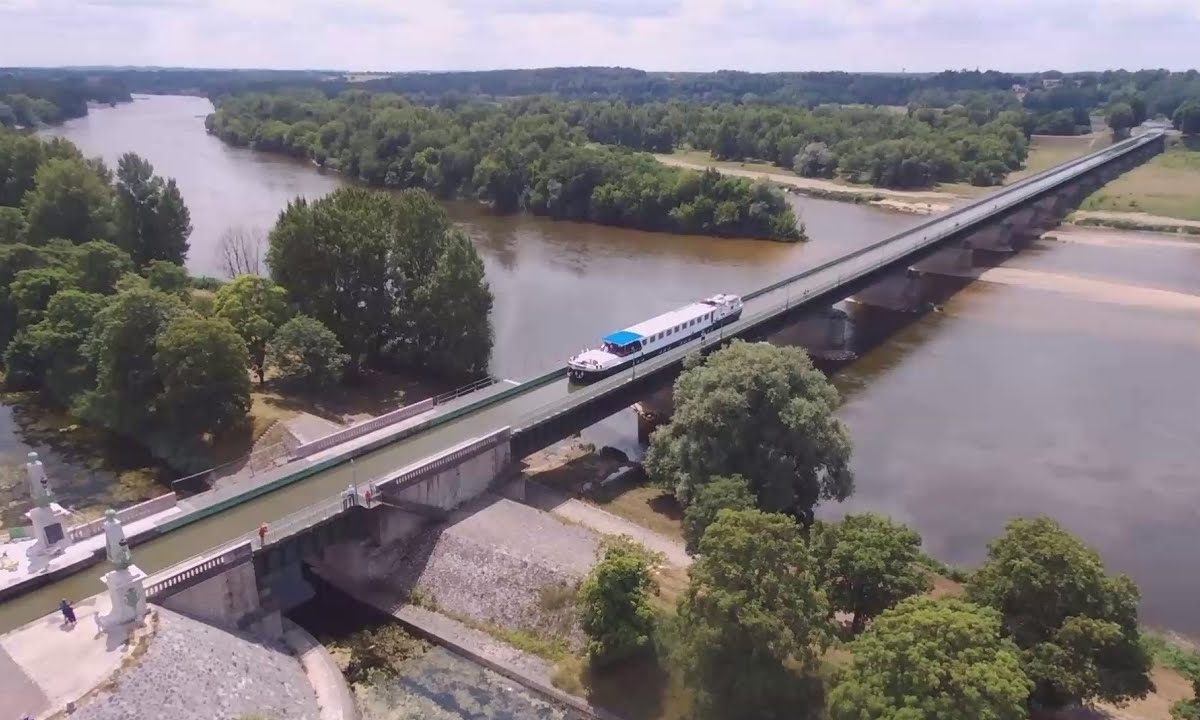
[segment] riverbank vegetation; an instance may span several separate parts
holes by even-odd
[[[87,115],[89,102],[111,104],[130,101],[130,93],[124,82],[108,74],[88,75],[77,71],[57,69],[30,69],[0,71],[0,127],[14,127],[33,128]]]
[[[585,625],[586,634],[601,647],[611,647],[614,633],[630,651],[617,661],[565,663],[555,681],[604,707],[634,718],[926,718],[1018,720],[1095,703],[1121,705],[1152,694],[1151,666],[1165,655],[1137,627],[1138,590],[1128,578],[1108,575],[1097,554],[1048,518],[1014,519],[989,547],[986,562],[954,583],[932,574],[917,532],[878,514],[849,515],[839,522],[814,521],[810,508],[824,496],[810,477],[828,472],[824,459],[848,452],[836,431],[815,432],[826,412],[818,399],[834,392],[797,351],[745,343],[721,350],[685,370],[676,383],[674,419],[651,436],[648,477],[682,504],[684,521],[673,528],[697,551],[685,588],[675,601],[659,607],[649,630],[639,618],[646,602],[645,576],[657,564],[632,557],[597,565],[583,587],[608,588],[579,610],[591,617],[597,597],[607,623]],[[746,415],[774,418],[777,412],[784,421],[768,420],[753,453],[742,452],[734,430]],[[797,448],[789,436],[801,426],[822,448]],[[728,445],[734,452],[713,455],[709,449]],[[792,397],[776,409],[770,396]],[[774,371],[745,372],[746,363]],[[767,375],[761,386],[745,378]]]
[[[496,105],[472,104],[455,109],[417,106],[397,95],[351,92],[330,100],[317,91],[268,95],[252,94],[221,98],[205,126],[228,143],[298,156],[372,185],[396,188],[423,188],[444,197],[463,195],[480,199],[502,213],[523,210],[557,219],[578,220],[657,231],[794,240],[804,237],[789,206],[778,191],[750,181],[663,167],[648,155],[591,143],[583,131],[567,123],[560,105],[539,102]]]
[[[282,214],[269,242],[273,279],[245,274],[224,285],[190,277],[183,266],[191,230],[189,212],[173,180],[157,177],[148,162],[130,153],[121,158],[115,175],[98,160],[86,160],[71,143],[0,131],[0,341],[6,388],[36,390],[83,421],[133,440],[178,471],[208,468],[231,445],[250,446],[251,374],[261,383],[272,372],[294,393],[314,392],[365,368],[402,368],[459,381],[485,372],[492,341],[488,317],[492,301],[479,257],[465,235],[451,227],[444,210],[426,192],[413,190],[398,196],[350,188],[311,204],[297,200]]]

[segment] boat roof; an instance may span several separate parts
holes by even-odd
[[[622,330],[610,334],[604,337],[602,341],[621,347],[632,344],[644,338],[644,336],[633,331],[629,330]]]
[[[683,307],[652,318],[629,328],[628,331],[643,337],[651,336],[672,327],[686,323],[713,311],[713,306],[703,303],[693,303]]]

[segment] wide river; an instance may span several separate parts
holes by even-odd
[[[840,413],[853,432],[857,490],[852,500],[829,512],[880,510],[918,528],[930,552],[951,563],[978,563],[1009,517],[1050,514],[1098,549],[1111,569],[1130,574],[1142,588],[1146,622],[1200,636],[1200,483],[1198,479],[1200,412],[1200,244],[1151,235],[1070,230],[1023,252],[855,361],[835,377],[847,400]],[[475,238],[495,294],[493,373],[515,379],[552,366],[599,335],[711,292],[749,290],[912,225],[916,219],[861,206],[792,197],[813,240],[796,245],[660,235],[517,216],[497,217],[470,203],[451,203],[448,210]],[[190,97],[151,97],[114,108],[99,109],[54,131],[113,164],[122,152],[134,151],[150,159],[159,173],[177,178],[195,225],[188,263],[194,273],[219,275],[218,238],[232,226],[265,232],[291,197],[320,197],[345,182],[301,163],[226,146],[203,131],[209,101]],[[629,445],[633,422],[626,416],[596,431],[603,441]],[[0,448],[21,446],[20,428],[0,425]]]

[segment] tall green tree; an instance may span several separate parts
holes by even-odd
[[[247,345],[249,364],[261,384],[265,378],[267,344],[289,317],[290,309],[287,303],[287,291],[269,279],[253,275],[240,275],[217,290],[213,307],[214,315],[228,321]]]
[[[19,271],[8,289],[10,300],[16,311],[18,326],[25,327],[33,325],[41,321],[45,310],[52,297],[61,290],[71,287],[75,284],[75,278],[72,273],[62,267],[42,267]]]
[[[149,288],[136,286],[117,294],[97,316],[90,348],[97,370],[96,389],[81,398],[79,410],[83,417],[124,435],[135,436],[161,432],[163,428],[158,421],[158,400],[163,388],[162,378],[155,363],[158,338],[174,320],[191,312],[179,298]]]
[[[813,530],[814,537],[811,543],[820,571],[821,586],[826,588],[832,608],[852,614],[852,629],[855,634],[860,633],[867,622],[905,598],[926,592],[932,587],[928,572],[919,563],[921,556],[921,538],[915,531],[875,512],[848,516],[836,525],[820,523]]]
[[[313,390],[333,384],[340,380],[348,358],[341,350],[337,337],[319,321],[300,314],[284,323],[271,339],[267,347],[266,364],[276,370],[282,378],[297,381]]]
[[[10,245],[24,242],[27,226],[23,214],[19,208],[13,207],[0,207],[0,245]]]
[[[35,174],[46,156],[44,145],[36,136],[0,131],[0,206],[15,207],[20,206],[24,195],[35,186]]]
[[[685,510],[683,521],[683,534],[688,552],[694,553],[698,551],[701,541],[708,526],[712,524],[721,510],[747,510],[756,508],[756,499],[748,481],[739,475],[729,477],[718,477],[696,488],[695,496]]]
[[[20,333],[10,344],[5,360],[10,380],[23,387],[43,387],[61,406],[70,408],[81,395],[95,387],[95,363],[87,350],[96,318],[108,301],[104,296],[68,288],[57,293],[50,299],[42,321]]]
[[[1135,118],[1133,108],[1127,103],[1121,101],[1110,106],[1106,115],[1106,122],[1116,136],[1123,136],[1127,134],[1129,129],[1133,127]]]
[[[827,601],[815,584],[812,562],[795,521],[787,516],[751,510],[723,510],[706,531],[700,545],[700,557],[691,569],[691,582],[678,607],[679,661],[690,689],[695,695],[697,718],[756,718],[763,720],[804,717],[806,706],[815,715],[820,702],[814,702],[809,678],[829,637]]]
[[[848,432],[833,414],[839,404],[837,392],[801,349],[776,347],[766,343],[735,342],[682,372],[674,385],[674,414],[671,421],[653,434],[645,465],[653,481],[673,491],[685,505],[691,502],[698,487],[719,476],[741,475],[751,481],[760,509],[790,513],[808,524],[819,500],[844,500],[852,491],[853,479],[849,464],[851,445]]]
[[[112,191],[94,167],[83,160],[64,158],[54,158],[46,161],[39,166],[35,176],[35,187],[22,198],[27,226],[26,235],[31,244],[43,244],[53,238],[63,238],[79,244],[94,240],[108,240],[113,234],[112,209]]]
[[[1174,127],[1186,135],[1200,134],[1200,100],[1189,100],[1178,107],[1173,116],[1173,121]]]
[[[127,253],[111,243],[104,241],[92,241],[80,245],[75,256],[74,269],[79,288],[85,292],[106,295],[114,293],[118,282],[125,274],[133,271],[133,262]]]
[[[351,370],[387,355],[431,369],[474,369],[484,365],[492,343],[486,315],[492,301],[477,253],[467,240],[453,229],[444,211],[427,192],[413,190],[394,195],[357,188],[344,188],[312,203],[300,199],[288,205],[271,234],[268,257],[273,279],[288,289],[289,297],[301,312],[317,319],[333,331],[350,358]]]
[[[957,599],[933,600],[925,597],[908,599],[882,614],[869,630],[851,645],[853,661],[842,681],[830,693],[830,720],[1023,720],[1029,717],[1027,701],[1032,685],[1022,669],[1019,651],[1002,633],[1000,613]]]
[[[250,382],[245,369],[246,346],[232,326],[225,319],[200,317],[184,314],[173,320],[157,339],[154,366],[161,379],[162,389],[156,400],[158,413],[172,435],[190,438],[207,435],[219,436],[245,423],[250,406]]]
[[[180,265],[185,262],[189,246],[188,240],[192,230],[189,212],[173,179],[165,180],[154,174],[153,165],[134,153],[127,153],[119,159],[116,177],[116,221],[118,242],[132,257],[139,269],[155,260],[163,260]]]
[[[607,545],[601,559],[581,585],[578,596],[578,609],[581,628],[588,637],[587,656],[594,667],[603,667],[650,649],[656,616],[649,599],[657,590],[646,553],[624,541]]]
[[[149,262],[143,270],[148,286],[162,292],[179,296],[186,299],[190,292],[191,284],[191,278],[185,267],[172,261],[157,259]]]
[[[988,559],[971,577],[967,594],[973,601],[998,609],[1003,615],[1005,630],[1023,652],[1024,669],[1036,685],[1031,698],[1040,705],[1054,707],[1079,704],[1092,699],[1118,703],[1144,696],[1154,688],[1149,676],[1151,660],[1140,639],[1138,615],[1139,590],[1127,576],[1107,576],[1098,554],[1049,518],[1011,520],[1003,536],[989,545]]]

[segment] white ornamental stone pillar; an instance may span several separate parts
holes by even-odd
[[[25,514],[32,524],[36,542],[28,551],[29,556],[43,557],[57,555],[63,552],[72,543],[62,521],[71,514],[54,501],[54,495],[43,465],[36,452],[29,452],[28,457],[29,461],[26,465],[28,486],[34,506]]]
[[[98,619],[102,627],[113,627],[139,621],[146,612],[146,601],[145,580],[147,575],[133,563],[132,556],[121,524],[115,511],[110,509],[106,513],[104,528],[108,560],[116,567],[101,578],[107,587],[112,609],[109,614]]]

